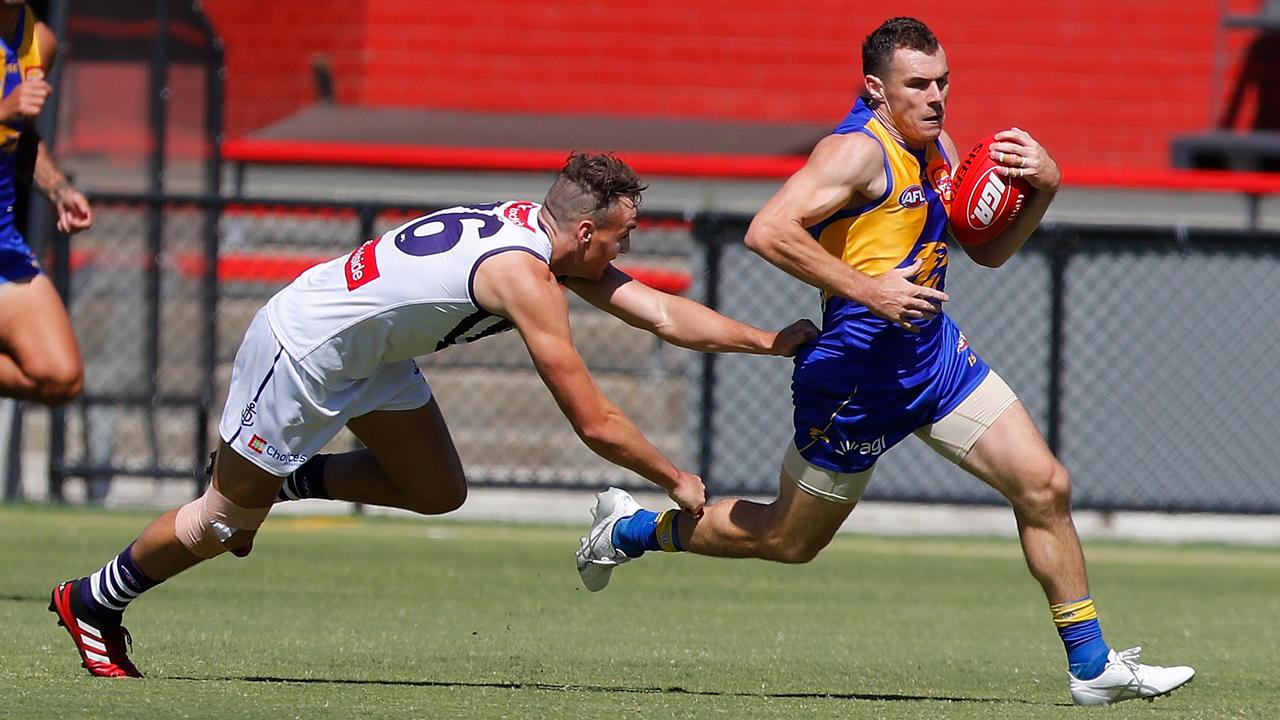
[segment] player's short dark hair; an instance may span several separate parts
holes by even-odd
[[[922,52],[929,55],[936,53],[939,48],[938,39],[924,23],[912,17],[896,17],[887,20],[866,37],[862,46],[863,75],[873,75],[882,79],[890,64],[895,51],[903,48]]]
[[[647,187],[626,163],[611,153],[601,154],[582,153],[574,151],[569,157],[546,196],[544,204],[557,223],[569,223],[586,217],[600,223],[607,218],[612,207],[623,198],[629,198],[637,208],[640,204],[642,193]]]

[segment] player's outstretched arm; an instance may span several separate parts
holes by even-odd
[[[995,134],[991,147],[992,159],[999,163],[997,172],[1004,177],[1024,178],[1034,188],[1015,221],[994,239],[979,246],[963,246],[966,252],[975,262],[988,267],[1000,267],[1020,249],[1038,226],[1055,196],[1061,181],[1061,172],[1056,162],[1044,147],[1025,131],[1015,127]],[[957,157],[955,148],[948,136],[943,137],[951,157]]]
[[[21,152],[34,152],[34,159],[29,156],[20,163],[30,175],[33,185],[52,203],[57,219],[57,229],[72,235],[92,226],[92,213],[89,202],[83,194],[71,184],[54,162],[51,154],[33,126],[28,125],[23,131],[24,139]],[[18,104],[11,114],[9,108],[0,108],[0,116],[7,118],[16,112],[16,119],[27,122],[33,119],[42,109],[52,90],[42,75],[26,80],[4,99],[6,104],[12,100]],[[38,23],[35,30],[37,44],[42,51],[43,73],[51,72],[56,58],[57,43],[51,30],[43,23]],[[34,146],[32,151],[24,149]]]
[[[545,264],[525,252],[507,252],[495,255],[484,261],[476,271],[473,289],[476,301],[487,311],[509,318],[522,336],[537,370],[561,409],[585,444],[594,452],[612,463],[633,471],[661,487],[684,510],[698,515],[705,501],[705,490],[699,477],[678,468],[651,443],[621,410],[606,397],[595,382],[573,344],[568,316],[568,306],[563,291]]]
[[[58,230],[68,234],[74,234],[90,228],[92,224],[92,211],[88,201],[81,191],[74,187],[62,172],[58,169],[44,143],[41,139],[37,145],[33,177],[34,184],[48,199],[54,208]]]
[[[601,279],[569,278],[565,285],[592,304],[635,327],[651,332],[670,344],[703,352],[734,352],[788,356],[793,356],[800,346],[816,337],[819,331],[810,320],[802,319],[778,331],[767,331],[733,319],[692,300],[656,290],[632,278],[617,267],[609,265]]]
[[[918,271],[918,267],[891,271],[876,277],[870,277],[825,251],[808,233],[806,228],[826,218],[852,202],[871,201],[883,193],[885,185],[882,150],[874,139],[855,133],[828,136],[817,145],[804,166],[792,176],[755,216],[746,235],[746,246],[780,269],[824,291],[857,301],[879,316],[910,330],[917,330],[913,322],[937,314],[940,303],[949,299],[944,292],[911,283],[908,278]]]

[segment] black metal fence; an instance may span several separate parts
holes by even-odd
[[[1280,234],[1057,225],[1044,227],[1004,269],[979,269],[955,251],[948,277],[949,309],[978,351],[1013,385],[1074,477],[1076,505],[1094,508],[1280,513],[1280,490],[1269,437],[1280,396],[1272,368],[1280,331],[1269,289],[1280,267]],[[61,498],[64,483],[132,478],[189,479],[212,443],[230,366],[242,330],[265,300],[309,264],[345,253],[365,239],[426,209],[381,204],[97,194],[95,228],[62,253],[64,289],[86,360],[85,396],[54,418],[50,454],[50,497]],[[790,433],[789,361],[738,355],[700,355],[671,347],[583,304],[570,304],[576,343],[604,389],[673,460],[702,474],[713,494],[770,494],[776,488],[777,468]],[[477,486],[644,487],[644,481],[594,457],[577,439],[533,370],[515,333],[425,357],[421,364],[449,421],[470,478]],[[771,328],[818,313],[817,291],[765,264],[741,245],[748,217],[706,214],[688,218],[648,213],[624,261],[641,274],[690,279],[689,295],[740,319]],[[1000,503],[995,493],[910,439],[885,457],[867,498],[923,502]],[[355,439],[343,436],[330,449],[349,447]]]

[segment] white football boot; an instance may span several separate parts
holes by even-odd
[[[596,592],[604,589],[609,582],[613,568],[632,559],[612,544],[613,529],[618,521],[631,516],[643,509],[630,494],[620,488],[610,488],[598,494],[596,504],[592,512],[593,522],[587,536],[582,538],[580,547],[576,553],[576,564],[583,584],[589,591]]]
[[[1150,700],[1168,694],[1192,680],[1196,670],[1187,666],[1166,667],[1142,664],[1137,661],[1141,647],[1134,647],[1121,651],[1109,650],[1107,665],[1098,677],[1082,681],[1069,673],[1069,689],[1074,704],[1080,706],[1108,705],[1127,700],[1136,699]]]

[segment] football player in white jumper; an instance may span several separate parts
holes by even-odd
[[[203,496],[154,520],[131,545],[91,575],[58,584],[49,606],[72,637],[86,670],[97,676],[141,676],[126,654],[127,633],[120,624],[125,607],[144,591],[190,567],[228,551],[243,557],[274,502],[305,497],[331,498],[439,515],[459,508],[467,495],[466,477],[443,416],[413,358],[514,328],[520,333],[535,366],[573,428],[593,452],[658,484],[685,512],[700,513],[706,499],[702,479],[668,460],[599,389],[572,343],[564,286],[598,307],[673,344],[705,352],[737,352],[791,356],[818,331],[807,319],[773,333],[738,322],[695,302],[649,288],[613,266],[612,261],[628,250],[644,185],[626,164],[612,155],[572,154],[542,203],[516,201],[451,208],[420,217],[367,242],[350,254],[310,268],[268,302],[251,323],[235,359],[210,485]],[[317,453],[345,425],[366,447],[337,455]]]

